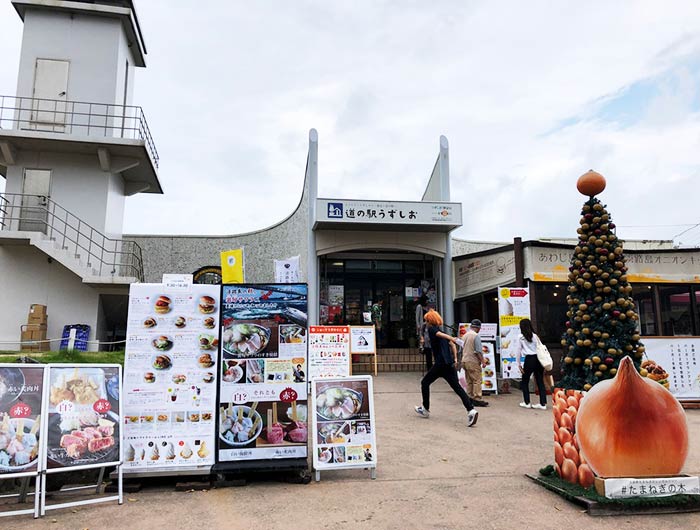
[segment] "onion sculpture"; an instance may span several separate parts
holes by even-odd
[[[581,402],[576,419],[576,434],[582,456],[596,475],[604,477],[642,477],[678,474],[684,465],[688,451],[688,433],[686,416],[679,402],[665,387],[638,374],[630,357],[625,357],[620,363],[618,372],[614,378],[594,385]]]

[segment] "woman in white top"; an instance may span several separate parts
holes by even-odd
[[[524,401],[519,404],[522,408],[546,409],[546,391],[544,381],[544,370],[537,357],[537,346],[540,342],[539,338],[534,332],[531,321],[527,319],[520,320],[520,329],[521,333],[515,343],[513,352],[517,360],[519,370],[522,374],[522,378],[521,387]],[[540,404],[530,404],[530,396],[529,387],[530,377],[534,374],[539,391]],[[521,365],[521,357],[524,357],[524,361]]]

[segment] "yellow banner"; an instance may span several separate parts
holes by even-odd
[[[244,283],[245,279],[244,274],[244,259],[243,248],[221,252],[222,283],[229,284]]]
[[[527,317],[522,316],[504,315],[500,317],[500,323],[501,327],[504,327],[518,325],[520,321]]]

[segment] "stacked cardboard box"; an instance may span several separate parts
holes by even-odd
[[[29,311],[27,323],[21,327],[21,331],[22,351],[39,351],[48,350],[49,346],[48,342],[35,342],[38,341],[46,341],[47,329],[47,314],[45,305],[36,304],[32,304]],[[36,341],[28,345],[24,343],[28,341]]]

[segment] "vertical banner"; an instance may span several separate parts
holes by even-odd
[[[222,283],[237,284],[245,282],[244,254],[244,248],[221,252]]]
[[[294,283],[299,283],[301,279],[300,274],[300,256],[296,256],[281,260],[274,260],[275,278],[275,282],[287,284]],[[223,282],[226,283],[237,283],[235,282]]]
[[[217,362],[219,339],[219,286],[191,284],[187,287],[171,285],[169,289],[163,284],[131,284],[125,360],[124,402],[125,434],[125,472],[145,474],[174,473],[184,469],[208,471],[214,462]]]
[[[529,288],[498,288],[499,327],[500,325],[501,348],[500,352],[502,377],[506,379],[513,378],[519,378],[520,374],[517,368],[517,360],[511,352],[512,347],[520,334],[519,324],[520,320],[531,317]]]
[[[67,468],[77,468],[104,467],[110,465],[118,465],[121,461],[120,435],[121,425],[120,403],[121,369],[119,365],[49,365],[48,407],[44,419],[44,442],[47,472],[58,471]]]
[[[224,285],[222,293],[222,323],[221,376],[219,396],[219,423],[218,462],[296,458],[307,458],[307,421],[307,297],[308,289],[306,284],[251,284],[247,285]]]
[[[311,326],[309,330],[309,375],[310,379],[333,377],[333,378],[346,377],[350,375],[350,326]]]
[[[314,410],[312,426],[313,434],[313,466],[316,471],[357,467],[362,468],[375,468],[377,461],[376,430],[373,400],[372,376],[354,376],[336,379],[312,380],[312,391]]]
[[[12,476],[36,474],[42,470],[42,463],[39,458],[39,440],[43,433],[41,429],[41,413],[44,388],[44,365],[0,365],[0,478],[7,478]]]

